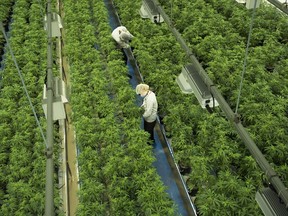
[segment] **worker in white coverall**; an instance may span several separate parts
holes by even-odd
[[[141,106],[144,110],[143,116],[144,120],[144,130],[148,132],[150,135],[150,141],[154,142],[154,127],[156,123],[158,107],[158,105],[155,93],[151,91],[148,85],[146,84],[138,84],[136,87],[136,94],[140,95],[143,99],[143,103]]]
[[[117,28],[113,30],[112,34],[111,34],[114,40],[119,44],[121,48],[128,48],[130,47],[129,42],[134,36],[129,32],[125,26],[121,26],[117,27]]]

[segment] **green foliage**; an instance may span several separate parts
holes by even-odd
[[[171,200],[166,193],[165,188],[152,164],[156,158],[152,155],[151,147],[147,145],[148,134],[140,129],[141,120],[139,110],[135,103],[135,92],[129,84],[128,69],[124,61],[122,52],[116,49],[116,45],[111,36],[112,31],[109,25],[107,11],[103,1],[94,0],[78,2],[67,0],[63,4],[65,15],[65,51],[71,67],[70,73],[71,77],[71,103],[73,111],[72,120],[76,130],[76,141],[79,152],[78,158],[80,183],[79,198],[80,202],[77,211],[77,215],[174,215],[175,208]],[[83,26],[87,27],[87,31],[78,30]],[[83,47],[82,39],[86,40]],[[95,50],[94,44],[98,44]]]
[[[5,54],[5,67],[1,74],[1,81],[0,104],[1,102],[0,119],[1,124],[0,131],[0,159],[1,163],[0,180],[0,215],[30,215],[32,216],[44,214],[45,189],[45,170],[46,163],[44,151],[45,145],[35,120],[14,63],[8,49]],[[41,106],[42,98],[42,93],[46,67],[46,56],[47,38],[44,29],[38,0],[31,1],[21,0],[14,2],[5,0],[1,5],[0,14],[1,19],[6,26],[8,23],[8,13],[11,13],[13,20],[10,24],[9,41],[18,64],[24,79],[25,84],[35,110],[38,115],[40,123],[45,130],[46,125],[43,110]],[[60,207],[61,203],[57,187],[57,175],[55,175],[55,203],[56,215],[61,215]],[[58,140],[55,136],[55,159],[58,160]],[[7,14],[3,17],[2,11],[5,10]],[[56,130],[54,135],[58,136]],[[1,48],[1,38],[0,40],[0,50]],[[55,166],[59,165],[55,162]]]
[[[71,66],[71,104],[73,108],[73,122],[76,128],[77,144],[80,150],[79,160],[80,178],[80,202],[77,215],[174,215],[174,208],[155,170],[151,165],[155,159],[151,154],[151,149],[146,144],[148,135],[139,128],[140,121],[138,108],[135,104],[135,93],[128,84],[127,69],[123,61],[119,61],[123,54],[116,49],[108,22],[108,15],[103,1],[94,0],[78,1],[64,0],[65,53]],[[200,210],[201,215],[260,215],[260,211],[254,200],[256,188],[262,187],[261,172],[257,164],[219,110],[215,110],[217,114],[209,115],[200,108],[195,97],[181,94],[175,81],[176,76],[180,73],[182,65],[187,64],[187,58],[165,24],[157,25],[139,18],[140,1],[117,0],[113,2],[118,9],[121,20],[135,36],[132,45],[143,76],[146,82],[155,89],[160,107],[160,113],[168,133],[172,138],[172,146],[177,162],[192,167],[188,183],[189,189],[198,188],[195,204]],[[287,19],[271,7],[261,7],[257,11],[251,41],[239,110],[242,122],[283,181],[287,186],[287,88],[285,84],[288,78]],[[1,215],[43,215],[44,195],[45,161],[43,155],[43,144],[26,99],[11,56],[6,53],[1,92],[0,129],[0,183]],[[233,109],[235,108],[250,22],[252,13],[234,1],[220,0],[173,1],[173,8],[170,1],[161,1],[161,3],[176,27]],[[18,0],[13,7],[13,20],[10,41],[16,58],[23,72],[26,84],[34,104],[38,104],[42,97],[43,72],[46,67],[46,38],[40,15],[40,6],[38,1]],[[12,8],[12,0],[5,0],[0,9],[0,20],[7,24],[7,17]],[[3,37],[0,35],[0,49],[3,49]],[[55,200],[57,208],[61,203],[58,196]],[[39,114],[41,109],[40,105],[35,105]],[[99,45],[99,50],[95,49],[95,44]],[[41,124],[45,125],[42,116]]]
[[[199,190],[196,196],[196,205],[200,210],[201,215],[245,215],[249,214],[260,215],[260,210],[255,203],[255,188],[262,187],[261,172],[257,164],[234,131],[229,122],[224,119],[222,112],[215,108],[217,114],[209,115],[199,108],[198,102],[193,96],[181,95],[174,80],[181,70],[181,66],[186,64],[187,60],[172,38],[166,24],[155,25],[148,20],[140,20],[137,5],[133,6],[128,0],[116,0],[115,3],[119,9],[119,15],[122,21],[136,37],[132,43],[135,47],[134,51],[145,81],[159,91],[157,95],[159,102],[161,115],[168,135],[172,137],[172,145],[175,157],[180,164],[191,167],[192,171],[189,175],[189,189],[198,188]],[[284,36],[287,31],[287,19],[271,7],[261,7],[257,11],[250,46],[240,103],[239,111],[242,122],[268,160],[275,163],[275,167],[280,171],[281,178],[287,183],[287,176],[283,171],[287,165],[287,145],[283,144],[287,138],[287,115],[285,111],[287,107],[287,74],[284,69],[287,65],[287,44]],[[234,1],[222,0],[197,0],[195,1],[173,1],[173,8],[170,1],[160,1],[166,13],[171,18],[174,25],[181,34],[210,77],[220,90],[232,108],[235,109],[250,23],[252,12]],[[220,185],[232,184],[229,190]],[[165,49],[170,42],[170,50]],[[234,191],[236,185],[240,185],[238,189]],[[241,195],[240,204],[237,202]],[[164,51],[160,52],[162,45]]]

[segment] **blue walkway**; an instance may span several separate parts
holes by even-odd
[[[173,173],[170,165],[169,165],[167,157],[165,153],[162,145],[160,141],[157,133],[154,133],[155,141],[153,151],[155,156],[157,160],[153,164],[157,170],[158,174],[160,175],[163,182],[167,187],[167,192],[171,198],[177,204],[178,208],[178,212],[179,214],[184,216],[188,215],[188,213],[185,207],[177,185],[175,181],[175,177]]]

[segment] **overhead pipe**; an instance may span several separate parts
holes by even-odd
[[[45,154],[46,154],[46,177],[45,198],[45,216],[54,216],[54,172],[53,149],[53,76],[52,69],[53,65],[52,52],[53,48],[52,33],[52,17],[51,4],[51,0],[47,0],[47,34],[48,38],[47,55],[47,80],[46,84],[47,104],[47,130],[46,132],[47,146]]]
[[[196,67],[199,74],[206,85],[212,94],[216,99],[221,109],[225,114],[227,118],[234,126],[238,133],[238,134],[262,170],[267,176],[269,181],[277,192],[279,196],[285,204],[286,208],[288,208],[288,193],[287,189],[269,163],[265,158],[242,124],[239,118],[232,110],[228,104],[219,91],[213,83],[197,59],[187,45],[181,35],[173,25],[168,16],[162,8],[158,0],[151,0],[156,7],[166,23],[186,53],[192,62]]]
[[[277,0],[266,0],[269,2],[280,10],[287,15],[288,15],[288,5],[286,5],[288,2],[286,4],[281,2]]]

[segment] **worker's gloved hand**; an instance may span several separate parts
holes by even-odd
[[[126,44],[121,47],[125,49],[126,49],[130,47],[130,45],[128,44]]]

